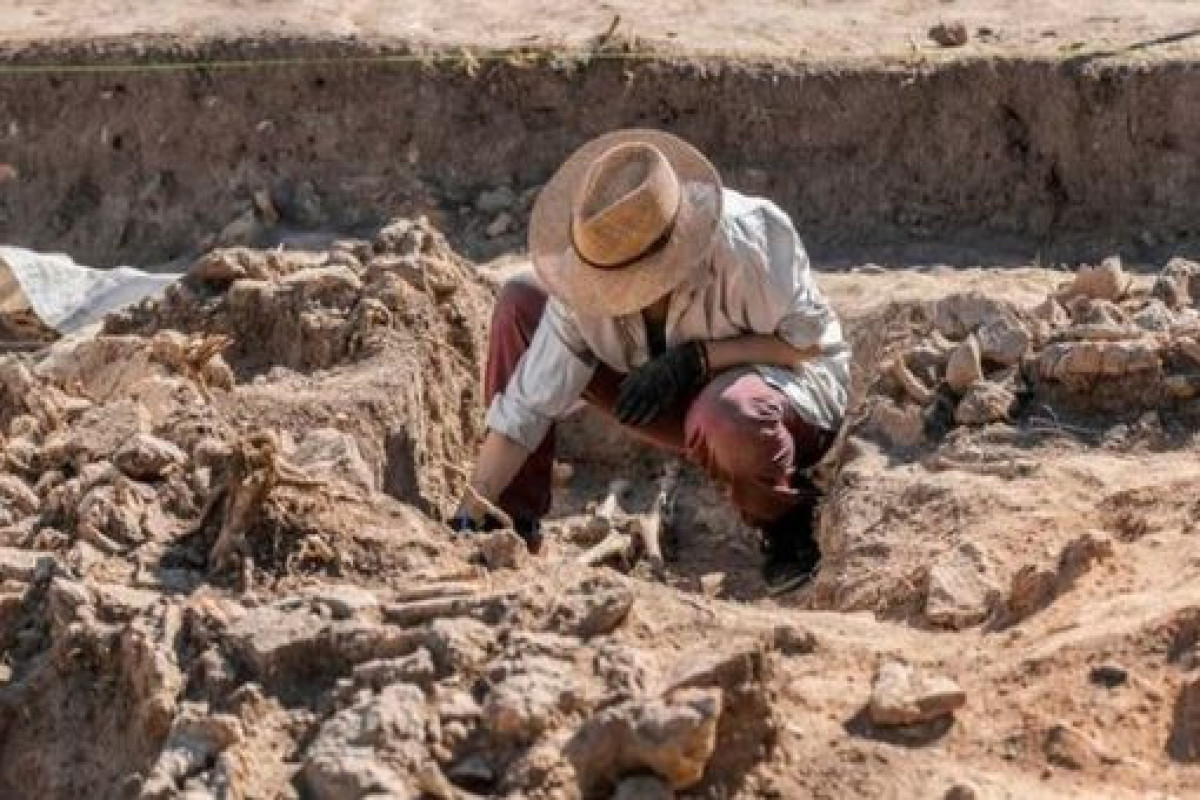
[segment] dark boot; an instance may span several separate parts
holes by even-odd
[[[762,531],[764,558],[762,574],[772,594],[779,594],[798,589],[809,581],[818,569],[820,553],[815,534],[816,510],[819,493],[815,486],[808,482],[802,489],[805,495],[801,502],[779,519],[765,526]]]

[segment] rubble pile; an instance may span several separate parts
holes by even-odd
[[[868,394],[866,431],[894,446],[911,447],[938,440],[951,427],[1011,422],[1033,413],[1115,414],[1128,416],[1159,409],[1192,416],[1200,410],[1200,313],[1193,292],[1200,292],[1200,264],[1173,259],[1151,285],[1137,285],[1114,257],[1097,266],[1084,268],[1037,307],[1025,308],[977,294],[959,294],[941,298],[922,310],[905,339],[892,345]]]
[[[1184,563],[1178,583],[1109,608],[1112,575],[1135,587],[1177,560],[1170,537],[1195,525],[1194,455],[1182,450],[1170,483],[1144,481],[1130,451],[1147,411],[1189,414],[1197,270],[1178,260],[1154,280],[1130,280],[1114,261],[1080,274],[1038,305],[964,291],[846,319],[857,344],[861,412],[830,475],[821,520],[822,567],[809,588],[777,599],[758,587],[759,555],[714,488],[691,471],[632,452],[620,465],[582,460],[561,472],[560,513],[536,556],[512,530],[455,539],[441,522],[459,492],[482,425],[478,378],[492,291],[425,221],[397,220],[371,241],[340,241],[321,253],[224,249],[203,256],[165,297],[110,317],[99,335],[69,336],[39,351],[0,357],[0,796],[53,798],[395,798],[575,800],[691,797],[992,796],[1057,769],[1109,791],[1116,767],[1134,795],[1197,761],[1197,600]],[[1101,448],[1071,432],[1080,419],[1124,429],[1120,447]]]
[[[568,564],[531,580],[511,531],[456,543],[435,517],[458,484],[481,426],[477,376],[491,292],[424,222],[399,219],[371,241],[340,242],[322,254],[220,249],[200,259],[165,297],[110,318],[100,335],[66,339],[43,351],[0,360],[0,647],[0,795],[57,798],[88,796],[154,798],[581,797],[617,791],[636,798],[724,780],[761,760],[776,729],[769,696],[770,637],[706,649],[679,669],[622,632],[641,612],[627,579]]]
[[[888,304],[850,328],[858,338],[858,398],[840,471],[829,481],[820,534],[826,561],[807,602],[814,607],[864,609],[938,629],[1004,629],[1038,614],[1118,556],[1121,542],[1167,526],[1151,521],[1169,512],[1161,492],[1133,506],[1126,491],[1107,497],[1096,454],[1186,447],[1200,407],[1200,264],[1174,258],[1156,276],[1130,275],[1114,257],[1085,268],[1043,293],[1023,292],[1022,303],[998,293],[948,291],[926,300]],[[1176,515],[1188,519],[1190,506]]]

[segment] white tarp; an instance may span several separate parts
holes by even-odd
[[[102,320],[106,314],[136,303],[142,299],[156,294],[181,276],[174,274],[154,274],[131,268],[97,269],[79,265],[65,255],[40,253],[16,247],[0,246],[0,314],[22,314],[31,311],[46,325],[62,334],[72,333]]]

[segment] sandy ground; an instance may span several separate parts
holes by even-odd
[[[199,3],[176,0],[10,0],[0,11],[0,40],[8,43],[69,41],[151,36],[188,40],[230,37],[358,38],[367,42],[403,42],[441,46],[502,47],[547,44],[585,45],[619,19],[616,33],[691,52],[715,52],[812,59],[902,57],[939,51],[926,32],[938,22],[963,22],[971,36],[969,45],[949,52],[976,55],[1067,56],[1108,52],[1137,58],[1181,56],[1195,51],[1200,30],[1200,8],[1189,0],[1116,0],[1108,3],[1073,0],[863,0],[848,3],[841,0],[748,0],[736,4],[715,0],[671,0],[650,4],[629,0],[552,2],[527,0],[481,3],[470,0],[217,0]]]

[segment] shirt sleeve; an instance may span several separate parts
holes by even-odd
[[[817,347],[824,353],[844,345],[841,327],[836,314],[813,279],[806,251],[790,220],[780,209],[767,202],[734,220],[729,234],[734,255],[753,273],[742,282],[745,321],[750,329],[762,333],[774,333],[797,349]]]
[[[551,298],[531,342],[504,392],[494,398],[487,415],[487,426],[531,452],[540,445],[553,421],[563,416],[573,408],[594,374],[597,363],[579,332],[574,316],[560,301]]]

